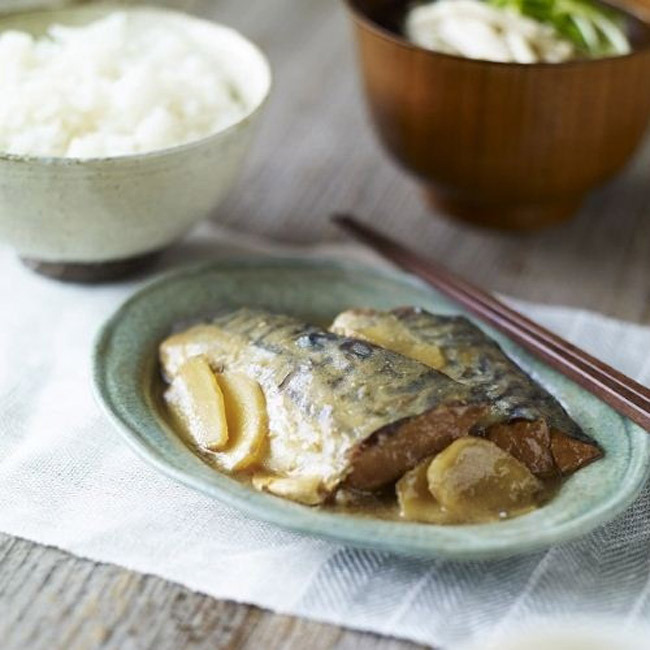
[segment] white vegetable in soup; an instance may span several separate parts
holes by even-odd
[[[448,54],[470,58],[500,62],[532,63],[543,62],[555,63],[569,60],[575,56],[575,50],[571,43],[558,36],[552,28],[509,10],[493,7],[480,0],[440,0],[416,7],[408,15],[406,28],[408,37],[415,43],[428,49]]]
[[[558,63],[576,58],[593,58],[622,55],[630,52],[631,47],[625,31],[625,21],[622,13],[589,0],[440,0],[416,6],[407,14],[406,33],[410,40],[427,49],[469,58],[508,63]]]

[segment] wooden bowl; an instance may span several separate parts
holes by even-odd
[[[419,178],[431,203],[452,215],[481,225],[518,229],[537,228],[567,219],[578,209],[586,193],[619,172],[638,146],[650,120],[650,25],[631,14],[627,23],[635,51],[620,57],[552,64],[505,64],[463,58],[433,52],[410,43],[400,30],[410,0],[347,0],[354,22],[369,108],[383,144],[402,166]]]

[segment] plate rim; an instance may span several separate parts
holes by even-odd
[[[417,277],[393,268],[384,268],[349,260],[327,259],[312,259],[308,256],[276,257],[265,258],[258,255],[249,255],[185,265],[163,272],[130,295],[101,326],[94,340],[92,351],[92,386],[95,400],[131,449],[139,456],[165,475],[251,517],[294,532],[351,546],[433,559],[475,560],[513,557],[538,551],[576,539],[615,519],[634,502],[650,477],[650,436],[636,438],[634,430],[639,428],[621,415],[621,424],[630,446],[629,462],[625,474],[624,493],[617,489],[604,501],[559,528],[555,526],[539,530],[534,538],[517,541],[514,549],[510,538],[486,548],[482,539],[480,548],[462,545],[458,549],[449,541],[436,540],[433,545],[420,537],[404,539],[394,535],[396,525],[401,531],[430,530],[433,525],[358,518],[354,518],[354,525],[340,527],[328,525],[347,519],[348,515],[312,509],[266,493],[258,493],[215,469],[215,483],[205,481],[193,474],[173,465],[128,422],[122,405],[117,403],[109,387],[105,354],[112,336],[131,306],[140,302],[150,294],[172,282],[211,272],[219,272],[261,267],[294,268],[361,272],[435,293],[433,289]],[[489,524],[475,524],[460,526],[433,526],[446,531],[469,534],[474,527],[503,526],[502,521]],[[380,532],[392,532],[386,539]],[[519,348],[509,337],[501,335]],[[201,461],[188,447],[188,452]]]

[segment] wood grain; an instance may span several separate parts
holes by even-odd
[[[405,650],[419,646],[376,636],[345,631],[334,627],[282,616],[273,616],[255,608],[211,599],[155,577],[139,575],[113,566],[92,563],[59,551],[0,535],[0,647],[4,650],[89,650],[97,648],[115,650],[268,650],[311,649],[346,650],[371,648],[375,650]]]
[[[330,212],[353,211],[484,287],[530,300],[587,307],[625,319],[650,323],[650,182],[650,147],[646,149],[624,176],[591,198],[575,221],[536,235],[505,234],[464,226],[430,214],[417,189],[381,152],[367,120],[359,86],[351,34],[342,7],[333,0],[177,0],[166,3],[194,10],[240,28],[269,52],[276,72],[275,92],[244,177],[214,218],[217,222],[285,240],[313,241],[342,236],[328,222]],[[0,647],[4,650],[295,650],[404,650],[418,646],[286,617],[275,616],[247,606],[213,600],[157,578],[142,576],[116,567],[97,564],[27,542],[0,535]]]

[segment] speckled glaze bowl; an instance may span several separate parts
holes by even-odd
[[[569,477],[551,503],[525,516],[496,523],[446,526],[387,521],[311,508],[254,489],[218,472],[195,455],[168,425],[159,407],[161,390],[157,352],[159,344],[178,324],[207,319],[221,309],[248,306],[264,308],[321,323],[329,323],[340,311],[357,306],[386,309],[410,303],[440,313],[462,313],[459,308],[420,281],[402,273],[376,270],[354,264],[300,260],[270,260],[251,259],[205,265],[167,274],[136,294],[109,320],[98,337],[94,353],[94,378],[96,393],[105,410],[133,449],[164,473],[247,514],[290,529],[352,545],[418,556],[469,559],[502,557],[526,553],[583,535],[623,512],[644,486],[650,469],[650,437],[630,421],[493,330],[484,328],[519,364],[562,402],[574,419],[603,446],[605,457]]]
[[[218,205],[237,177],[254,132],[254,127],[271,88],[271,72],[267,59],[257,47],[233,30],[177,12],[150,7],[119,8],[127,11],[147,13],[151,20],[162,18],[195,22],[203,39],[217,39],[234,54],[227,63],[249,108],[248,114],[238,123],[222,131],[193,143],[140,155],[90,159],[28,157],[0,154],[0,240],[12,246],[22,258],[38,270],[63,279],[89,281],[109,278],[132,270],[179,238],[194,224],[205,217]],[[13,28],[41,35],[53,22],[78,25],[100,18],[116,8],[108,4],[15,15],[0,20],[0,31]]]

